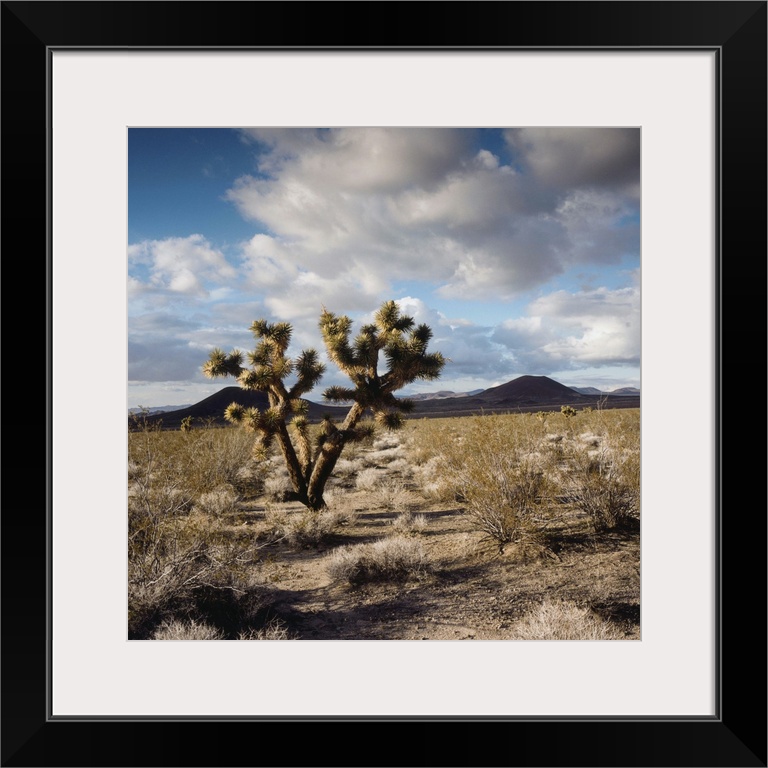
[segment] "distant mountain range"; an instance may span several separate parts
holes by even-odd
[[[443,399],[474,396],[483,392],[483,389],[477,389],[466,392],[457,393],[449,390],[443,390],[432,393],[422,393],[406,396],[411,400],[417,401]]]
[[[624,396],[640,396],[640,389],[633,387],[623,387],[610,391],[600,390],[593,387],[572,387],[573,390],[581,394],[590,395],[601,395]]]
[[[594,388],[570,388],[545,376],[524,375],[501,385],[487,389],[461,393],[445,390],[407,397],[415,402],[414,417],[458,416],[479,413],[544,410],[559,410],[564,405],[580,408],[602,404],[609,408],[629,408],[640,407],[640,392],[637,388],[626,387],[610,392],[602,392]],[[229,386],[193,405],[150,409],[147,418],[151,421],[161,420],[163,428],[178,429],[183,419],[190,417],[195,421],[211,421],[224,424],[223,412],[230,403],[236,402],[246,407],[267,408],[269,403],[265,393],[246,391],[237,386]],[[343,419],[349,409],[309,401],[309,421],[320,421],[327,413],[337,419]]]
[[[128,409],[129,414],[138,414],[145,410],[149,414],[157,414],[191,407],[192,404],[184,404],[180,405],[170,405],[144,408],[138,407]]]

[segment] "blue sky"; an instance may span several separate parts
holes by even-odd
[[[200,370],[213,346],[250,350],[255,342],[247,329],[257,317],[293,323],[293,353],[310,346],[323,350],[316,323],[322,306],[363,322],[387,299],[397,299],[404,311],[435,330],[430,348],[450,358],[439,381],[416,385],[405,392],[488,388],[525,374],[546,375],[567,385],[607,389],[640,385],[640,133],[638,128],[524,128],[488,129],[426,128],[157,128],[129,128],[128,293],[128,407],[193,404],[234,380],[206,380]],[[321,383],[308,397],[319,401],[324,386],[347,383],[331,363]]]

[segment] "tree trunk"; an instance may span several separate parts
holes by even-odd
[[[297,498],[305,504],[304,499],[308,497],[307,488],[307,484],[305,480],[285,423],[283,422],[279,427],[276,433],[286,464],[292,484],[297,494]]]
[[[307,490],[308,506],[312,509],[318,510],[323,508],[325,504],[323,497],[324,488],[348,440],[344,436],[344,432],[354,428],[366,409],[357,402],[351,408],[341,428],[340,432],[330,438],[328,442],[324,445],[316,459]]]

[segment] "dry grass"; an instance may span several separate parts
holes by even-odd
[[[514,625],[511,639],[522,640],[625,640],[625,634],[611,622],[603,619],[590,610],[568,601],[548,601],[543,602]]]
[[[297,638],[289,630],[287,626],[282,620],[273,618],[263,627],[259,629],[252,629],[239,633],[237,640],[256,641],[273,641],[292,640]]]
[[[129,638],[165,637],[257,640],[314,639],[637,639],[639,635],[639,540],[640,436],[638,411],[547,413],[546,418],[520,414],[408,421],[402,432],[348,446],[326,490],[326,509],[315,513],[284,499],[290,488],[280,456],[255,465],[240,429],[197,429],[187,433],[134,432],[129,435]],[[223,445],[223,456],[216,456],[215,445]]]
[[[152,640],[175,641],[206,640],[223,640],[224,636],[221,630],[203,622],[199,622],[193,619],[186,621],[173,620],[163,622],[155,631],[152,636]]]
[[[314,511],[273,504],[267,507],[265,516],[269,538],[273,541],[283,541],[293,547],[303,548],[316,547],[324,543],[334,536],[340,527],[349,523],[354,517],[354,512],[348,508],[339,507],[335,508],[329,507],[319,511]]]
[[[419,533],[423,532],[427,527],[427,517],[423,514],[415,514],[409,511],[399,514],[392,522],[392,526],[397,533],[405,535]]]
[[[432,570],[424,548],[418,541],[400,536],[396,536],[369,543],[341,547],[335,550],[328,556],[327,569],[329,576],[333,579],[356,584],[364,582],[402,580],[410,578],[422,579]]]

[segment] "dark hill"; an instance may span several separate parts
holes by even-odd
[[[584,397],[574,390],[545,376],[539,376],[523,375],[507,383],[485,390],[473,399],[493,404],[508,404],[512,405],[541,404],[552,402],[556,402],[560,404],[568,404],[581,401]]]
[[[160,414],[152,414],[146,417],[149,423],[161,420],[163,429],[179,429],[183,419],[189,416],[193,418],[193,427],[201,421],[213,420],[217,424],[226,424],[223,414],[227,406],[234,401],[246,407],[254,407],[262,410],[268,408],[268,399],[266,393],[243,390],[237,386],[229,386],[215,393],[193,405],[177,410]],[[320,421],[327,412],[337,418],[345,416],[348,409],[318,404],[310,402],[308,417],[310,421]]]

